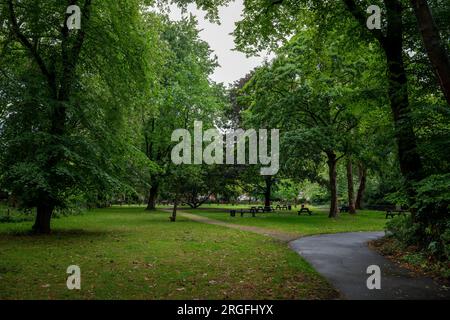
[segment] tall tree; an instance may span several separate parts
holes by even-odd
[[[2,42],[1,65],[1,82],[13,82],[4,93],[1,107],[4,115],[1,136],[3,144],[1,165],[3,170],[2,183],[19,198],[24,206],[38,208],[33,230],[38,233],[49,233],[51,217],[55,208],[64,207],[69,196],[84,190],[102,189],[112,185],[120,184],[114,177],[118,164],[109,162],[112,158],[119,159],[116,152],[125,152],[124,145],[118,141],[123,106],[137,101],[143,94],[135,94],[135,101],[129,99],[133,92],[141,92],[148,80],[147,32],[141,33],[140,1],[106,1],[94,3],[90,0],[42,2],[7,0],[0,3],[0,38]],[[70,15],[66,13],[68,5],[78,5],[81,10],[81,30],[69,30],[66,21]],[[135,52],[144,52],[143,57],[136,57]]]
[[[225,97],[223,88],[211,82],[209,76],[217,65],[216,59],[212,54],[211,50],[206,42],[200,39],[196,21],[193,16],[177,22],[172,22],[167,18],[163,19],[163,24],[160,29],[160,43],[164,48],[163,53],[165,57],[157,74],[156,85],[153,96],[145,103],[141,105],[142,139],[142,148],[149,160],[157,164],[158,169],[151,175],[147,206],[147,210],[155,210],[157,198],[161,188],[161,181],[168,177],[168,168],[171,162],[170,155],[173,144],[170,140],[172,132],[176,129],[188,129],[192,127],[195,120],[204,121],[204,126],[211,126],[225,104]]]
[[[348,202],[349,212],[351,214],[356,214],[355,205],[354,189],[353,182],[353,166],[351,157],[347,157],[346,161],[347,181]]]
[[[362,75],[367,63],[360,60],[357,53],[363,46],[348,51],[345,55],[336,55],[335,47],[344,48],[347,44],[344,37],[338,37],[336,29],[326,34],[313,27],[306,32],[296,35],[282,48],[277,53],[277,58],[272,62],[257,70],[249,83],[244,88],[248,95],[243,97],[251,107],[247,112],[248,121],[258,126],[279,128],[284,134],[282,138],[283,146],[287,151],[288,157],[315,158],[319,153],[328,167],[328,184],[331,197],[329,217],[334,217],[338,214],[337,187],[337,165],[339,160],[344,157],[352,131],[359,123],[351,110],[363,102],[367,103],[368,98],[363,92],[371,89],[368,81],[362,86],[348,80],[356,77],[363,81],[368,80],[367,75]]]

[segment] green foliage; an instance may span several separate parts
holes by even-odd
[[[104,1],[91,3],[87,0],[79,3],[83,14],[83,26],[81,30],[69,32],[60,26],[65,20],[66,3],[54,1],[47,3],[31,1],[21,1],[20,5],[15,1],[1,3],[0,37],[2,48],[0,82],[3,86],[0,101],[1,128],[0,135],[1,152],[0,157],[1,183],[4,188],[20,198],[22,206],[31,207],[46,203],[64,208],[70,195],[82,193],[105,193],[130,188],[123,178],[127,169],[138,166],[141,160],[127,143],[129,131],[123,124],[123,119],[133,105],[140,103],[147,95],[146,87],[151,79],[151,30],[144,30],[140,10],[141,1]],[[20,22],[19,27],[14,26],[13,16]],[[35,43],[33,48],[28,47],[27,43]],[[8,3],[13,5],[12,11]]]
[[[418,230],[420,229],[420,225],[413,222],[412,218],[408,215],[409,216],[397,216],[387,222],[386,227],[387,231],[391,232],[393,236],[401,243],[405,244],[406,246],[413,245],[417,244],[419,242],[419,238],[417,236]]]

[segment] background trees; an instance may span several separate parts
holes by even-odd
[[[348,0],[331,2],[315,1],[282,1],[266,2],[254,0],[246,2],[244,18],[237,26],[236,32],[238,48],[249,53],[256,52],[267,46],[275,48],[281,43],[285,43],[290,35],[304,34],[317,27],[324,33],[341,26],[342,33],[351,44],[365,43],[380,50],[379,57],[385,61],[380,65],[386,72],[384,93],[378,92],[382,98],[387,97],[391,111],[392,127],[397,146],[394,156],[398,162],[393,167],[389,175],[392,183],[383,185],[393,187],[402,198],[397,197],[395,201],[408,204],[413,212],[411,236],[421,248],[425,248],[434,243],[439,243],[441,253],[444,248],[439,236],[445,232],[444,221],[448,221],[448,198],[443,206],[441,201],[436,201],[434,208],[430,201],[427,206],[419,204],[425,196],[419,195],[420,186],[431,178],[436,171],[427,164],[432,151],[427,149],[448,141],[447,134],[439,130],[430,129],[437,134],[433,138],[424,136],[424,126],[428,128],[431,123],[448,128],[448,113],[441,108],[446,104],[444,98],[446,90],[442,82],[446,77],[445,65],[448,58],[448,40],[448,25],[443,22],[442,17],[448,17],[449,10],[448,5],[438,1],[376,1],[376,2]],[[365,10],[371,4],[378,4],[383,10],[383,25],[381,29],[369,30],[366,26],[367,16]],[[446,151],[442,150],[432,154],[437,164],[446,155]],[[421,110],[440,114],[439,120],[423,115]],[[370,59],[370,52],[361,53],[361,58]],[[446,173],[448,169],[440,168],[438,176]],[[378,163],[375,151],[373,158],[374,164]],[[384,168],[378,172],[383,172],[388,162],[378,167]],[[399,168],[402,177],[396,177],[396,173]],[[341,47],[338,55],[345,55]],[[377,150],[383,149],[379,143]],[[342,29],[343,23],[348,27]],[[433,25],[432,17],[436,18]]]
[[[165,173],[171,146],[170,135],[174,128],[188,128],[193,125],[193,119],[204,120],[211,127],[217,111],[224,99],[222,88],[211,83],[208,78],[216,63],[207,44],[199,40],[194,18],[186,19],[178,23],[169,22],[167,18],[144,10],[145,1],[69,1],[82,9],[82,26],[80,30],[68,30],[65,22],[67,3],[6,0],[1,2],[0,21],[1,60],[0,69],[0,143],[2,147],[0,158],[0,175],[2,188],[18,199],[21,207],[37,208],[36,221],[33,229],[39,233],[50,233],[50,219],[54,211],[66,208],[74,197],[87,205],[106,205],[124,198],[139,200],[143,190],[152,188],[149,196],[150,208],[156,199],[159,177]]]
[[[331,197],[330,217],[335,217],[338,211],[337,190],[337,165],[339,160],[356,148],[352,146],[359,117],[372,102],[374,93],[379,90],[378,83],[370,77],[376,77],[377,69],[374,65],[375,57],[364,60],[360,59],[361,54],[371,50],[363,46],[357,47],[353,44],[349,47],[345,38],[339,36],[337,30],[326,31],[310,28],[309,30],[295,36],[287,44],[277,51],[277,58],[272,62],[257,70],[249,82],[244,88],[250,107],[247,111],[248,121],[257,126],[279,128],[283,133],[284,149],[286,153],[282,158],[289,159],[294,158],[305,161],[312,159],[321,161],[328,166],[328,184]],[[371,70],[370,76],[365,70]],[[376,52],[372,48],[372,55]]]
[[[209,81],[209,77],[217,63],[207,43],[199,39],[195,18],[191,17],[177,22],[170,22],[167,18],[163,18],[163,24],[160,31],[160,43],[163,48],[163,54],[164,60],[156,74],[151,97],[144,103],[139,106],[137,111],[141,121],[141,148],[146,155],[156,166],[149,182],[147,209],[154,210],[162,179],[171,179],[167,170],[171,163],[170,154],[173,144],[170,139],[172,132],[176,129],[188,129],[193,128],[194,120],[203,121],[205,126],[213,126],[225,102],[223,88]]]

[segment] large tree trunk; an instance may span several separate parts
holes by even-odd
[[[51,232],[50,223],[54,207],[53,206],[46,203],[42,203],[37,206],[37,212],[35,222],[32,228],[33,232],[39,234],[48,234]]]
[[[366,169],[361,163],[359,164],[358,165],[358,170],[359,184],[356,201],[355,204],[355,208],[359,210],[363,209],[363,199],[365,191],[366,185]]]
[[[405,181],[410,203],[413,203],[415,194],[412,182],[420,180],[422,176],[422,163],[417,151],[416,138],[413,128],[407,90],[407,80],[403,58],[403,26],[402,15],[404,9],[400,0],[384,0],[386,11],[387,28],[385,36],[381,30],[371,30],[370,32],[380,43],[386,55],[388,71],[389,92],[388,93],[396,131],[396,140],[398,147],[399,162],[401,171]],[[347,8],[359,22],[362,28],[367,31],[365,14],[358,6],[355,0],[342,0]]]
[[[400,2],[396,0],[385,0],[387,12],[388,27],[386,39],[381,43],[385,52],[388,66],[389,95],[390,103],[395,125],[396,137],[400,167],[403,176],[405,179],[410,204],[414,202],[415,192],[412,183],[421,179],[422,175],[422,163],[419,155],[417,151],[416,138],[413,128],[407,88],[407,80],[403,57],[403,39],[402,6]]]
[[[265,201],[265,206],[267,207],[271,205],[271,194],[272,182],[272,178],[271,176],[267,176],[265,179],[265,182],[266,186],[264,195]]]
[[[327,162],[329,170],[329,189],[331,197],[331,199],[329,215],[330,218],[334,218],[337,217],[338,212],[337,191],[337,174],[336,170],[337,162],[336,156],[334,152],[327,152],[328,161]]]
[[[146,210],[151,211],[156,210],[156,202],[158,194],[159,188],[159,184],[158,182],[154,182],[151,187],[149,193],[148,199],[147,206]]]
[[[354,194],[353,177],[353,171],[352,162],[350,156],[349,158],[348,156],[346,165],[347,173],[348,200],[349,212],[350,214],[354,214],[356,213],[355,206]]]
[[[411,5],[413,8],[417,19],[418,25],[427,53],[429,59],[432,65],[439,82],[442,91],[448,104],[450,105],[450,62],[444,44],[441,39],[438,28],[434,20],[430,9],[426,0],[410,0]]]
[[[173,222],[177,221],[176,220],[177,212],[177,206],[178,202],[176,198],[174,201],[173,211],[172,212],[172,216],[170,217],[170,221]]]

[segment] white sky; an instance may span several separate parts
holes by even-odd
[[[195,5],[189,5],[187,16],[190,13],[197,17],[199,31],[201,29],[200,36],[204,41],[208,42],[211,48],[217,56],[220,67],[216,68],[215,72],[210,78],[217,83],[223,82],[225,85],[230,84],[246,75],[251,70],[263,62],[265,56],[247,58],[245,54],[231,50],[235,47],[234,38],[230,33],[234,31],[235,26],[235,22],[241,20],[241,13],[243,9],[243,0],[236,0],[225,7],[219,7],[220,25],[212,23],[204,19],[205,12],[197,9]],[[171,6],[171,12],[169,16],[173,20],[179,20],[181,16],[181,12],[176,6]]]

